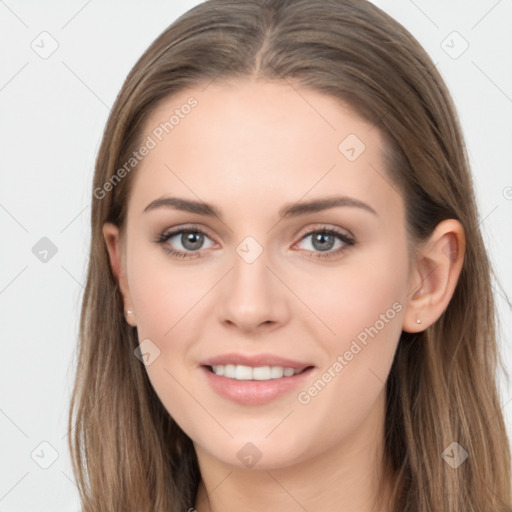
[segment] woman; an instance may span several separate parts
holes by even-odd
[[[498,359],[489,264],[478,225],[472,181],[454,107],[442,79],[418,42],[399,24],[370,3],[359,0],[307,0],[234,1],[210,0],[188,11],[159,36],[130,72],[111,112],[97,160],[93,186],[91,255],[82,311],[78,368],[69,424],[73,465],[85,511],[264,510],[410,511],[511,510],[510,453],[495,381]]]

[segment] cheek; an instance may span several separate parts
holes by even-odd
[[[387,378],[402,329],[402,317],[405,306],[405,292],[407,288],[407,255],[404,244],[403,250],[395,248],[402,245],[398,243],[394,247],[382,246],[379,250],[369,251],[355,263],[329,272],[329,277],[323,280],[329,284],[323,288],[316,283],[307,303],[322,321],[315,331],[315,338],[325,354],[319,378],[308,383],[313,389],[303,388],[304,394],[298,401],[303,404],[310,403],[322,410],[337,404],[345,411],[359,411],[369,407],[380,393]],[[314,286],[312,280],[308,286]]]
[[[189,393],[194,393],[194,382],[190,382],[189,372],[194,369],[188,365],[189,361],[188,356],[190,348],[199,337],[206,313],[203,308],[208,304],[208,294],[214,287],[218,279],[218,273],[205,265],[182,265],[171,262],[163,251],[160,255],[158,251],[138,248],[134,245],[131,254],[129,275],[130,295],[137,314],[137,328],[139,343],[146,343],[151,353],[156,355],[146,367],[146,371],[154,389],[168,412],[181,422],[194,422],[194,414],[201,414],[194,409],[195,404]]]
[[[402,316],[404,310],[401,272],[393,272],[392,266],[386,273],[380,269],[367,267],[364,272],[353,272],[348,276],[340,276],[331,286],[343,285],[336,294],[338,298],[316,303],[318,308],[321,304],[324,309],[324,320],[336,334],[332,335],[328,333],[316,338],[326,354],[325,361],[318,373],[298,391],[297,398],[298,407],[295,421],[306,421],[311,431],[322,431],[322,442],[315,441],[308,448],[313,451],[320,450],[324,444],[342,440],[357,434],[360,426],[368,416],[376,412],[380,404],[401,332]]]
[[[370,381],[376,385],[374,392],[386,380],[401,332],[404,305],[396,281],[391,279],[389,275],[379,280],[379,276],[366,276],[367,281],[358,280],[357,286],[347,288],[347,292],[337,299],[324,304],[324,318],[332,332],[316,338],[326,354],[322,370],[329,373],[324,379],[327,383],[336,380],[334,387],[339,387],[350,395],[345,395],[349,401],[349,396],[362,396]],[[332,378],[335,373],[336,379]]]
[[[180,264],[166,255],[161,247],[137,248],[133,246],[131,254],[129,277],[130,293],[134,307],[137,312],[137,326],[140,338],[151,338],[160,339],[165,343],[188,319],[207,292],[213,288],[218,278],[216,274],[212,276],[212,270],[203,265]]]
[[[329,353],[342,348],[361,333],[377,323],[378,330],[384,330],[380,319],[383,314],[386,328],[389,323],[400,324],[401,315],[396,314],[405,307],[405,292],[407,288],[407,253],[402,243],[394,246],[383,245],[349,260],[338,268],[325,269],[306,278],[296,278],[295,283],[302,283],[299,294],[307,298],[307,303],[310,308],[329,329],[322,338],[330,341],[328,349]],[[401,328],[394,328],[394,331],[400,333]]]

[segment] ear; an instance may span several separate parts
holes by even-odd
[[[103,234],[107,247],[109,253],[110,263],[112,271],[118,282],[123,299],[125,317],[128,324],[136,327],[136,319],[130,295],[125,266],[124,247],[120,237],[119,228],[115,225],[111,223],[104,223],[103,228]]]
[[[451,219],[440,222],[430,237],[419,250],[411,270],[409,291],[402,326],[403,331],[412,333],[422,331],[434,323],[440,317],[447,307],[453,295],[463,264],[466,244],[464,230],[459,221]]]

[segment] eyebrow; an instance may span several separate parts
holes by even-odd
[[[286,218],[291,218],[318,212],[335,207],[354,207],[362,209],[371,213],[377,216],[377,212],[369,205],[360,200],[351,197],[344,196],[328,197],[298,203],[287,203],[278,211],[279,217]],[[213,205],[203,202],[174,197],[163,197],[155,200],[148,204],[142,212],[145,213],[160,208],[170,208],[210,217],[217,217],[222,220],[223,216],[220,210]]]

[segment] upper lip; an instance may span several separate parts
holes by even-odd
[[[270,354],[260,354],[248,355],[232,353],[227,353],[209,358],[202,361],[200,365],[207,366],[224,365],[229,364],[251,366],[251,367],[274,366],[280,366],[286,368],[292,368],[296,370],[301,370],[313,365]]]

